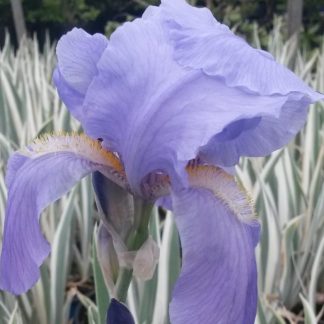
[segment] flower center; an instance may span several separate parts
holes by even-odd
[[[230,175],[220,168],[215,166],[207,165],[200,165],[193,160],[189,162],[186,168],[189,185],[190,187],[207,189],[211,191],[216,198],[222,201],[237,217],[240,221],[247,222],[257,218],[254,210],[254,206],[251,198],[242,186],[238,184],[234,177]],[[142,190],[145,197],[150,200],[155,200],[160,197],[169,195],[171,191],[171,181],[168,175],[161,173],[151,173],[145,180],[142,185]]]
[[[122,163],[116,154],[103,148],[100,141],[92,139],[83,134],[60,134],[56,135],[46,135],[41,138],[37,139],[29,146],[20,152],[30,158],[36,158],[46,154],[54,154],[58,152],[70,152],[90,160],[94,163],[98,164],[98,171],[124,189],[131,192],[127,180],[124,168]],[[241,221],[250,221],[256,217],[251,199],[243,188],[236,182],[234,177],[231,176],[218,167],[209,165],[200,165],[198,160],[193,160],[188,163],[186,168],[189,186],[196,188],[203,188],[211,191],[217,199],[221,200]],[[162,172],[155,172],[147,176],[142,183],[142,193],[144,199],[152,202],[161,197],[169,195],[172,190],[170,177]]]

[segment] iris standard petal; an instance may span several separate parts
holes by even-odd
[[[228,87],[221,79],[209,76],[199,70],[184,68],[174,61],[172,44],[168,42],[163,28],[159,21],[148,19],[138,19],[131,23],[126,23],[113,34],[108,46],[97,64],[98,74],[92,82],[87,92],[84,104],[84,129],[91,137],[103,139],[106,146],[110,149],[118,152],[122,158],[130,185],[134,191],[138,191],[143,178],[152,171],[160,170],[181,181],[185,178],[184,168],[188,160],[195,158],[199,152],[199,148],[207,144],[212,137],[236,120],[263,117],[280,118],[281,111],[287,101],[293,100],[293,94],[286,96],[278,95],[266,96],[245,92],[238,88]],[[305,114],[309,102],[308,98],[296,103]]]
[[[2,251],[0,265],[0,288],[16,294],[21,294],[30,288],[39,278],[39,267],[51,249],[42,234],[39,225],[39,217],[42,210],[50,203],[56,200],[65,193],[78,181],[87,174],[96,170],[112,174],[119,169],[118,160],[113,154],[102,149],[99,143],[83,136],[75,135],[70,137],[62,135],[49,137],[35,142],[23,151],[15,153],[8,165],[8,176],[6,182],[8,186],[8,199],[6,211]]]
[[[214,324],[221,323],[236,323],[253,324],[255,319],[257,303],[257,278],[254,249],[259,237],[259,224],[253,218],[253,212],[248,200],[236,185],[232,178],[221,171],[214,168],[205,168],[190,171],[190,182],[194,187],[173,193],[172,198],[176,224],[179,231],[182,249],[182,269],[173,291],[173,295],[169,310],[171,322],[179,324],[194,323]],[[208,189],[198,188],[203,184],[207,185]],[[245,215],[238,215],[242,210]]]
[[[58,60],[58,64],[53,76],[53,80],[58,90],[60,97],[72,113],[77,119],[82,120],[82,105],[85,94],[93,78],[97,73],[96,65],[104,50],[108,46],[108,41],[105,36],[100,34],[90,35],[81,29],[75,28],[73,30],[62,37],[58,42],[56,52]]]
[[[237,119],[229,124],[219,133],[212,137],[208,143],[199,149],[199,155],[204,161],[221,166],[233,166],[238,163],[240,156],[247,156],[254,157],[261,156],[265,156],[289,143],[303,126],[307,117],[308,107],[310,102],[307,96],[302,96],[299,94],[295,93],[289,95],[286,102],[282,105],[279,115],[261,114],[257,117]]]
[[[191,6],[184,0],[162,0],[160,16],[163,24],[173,43],[175,50],[174,58],[181,64],[186,67],[196,69],[201,69],[208,75],[222,78],[228,86],[240,87],[246,90],[263,95],[280,94],[285,95],[295,91],[309,96],[312,101],[323,99],[323,96],[315,92],[293,73],[288,69],[275,61],[271,54],[262,50],[253,48],[249,45],[241,38],[232,33],[226,25],[221,24],[214,19],[210,11],[206,8],[196,8]]]
[[[213,163],[223,166],[231,166],[236,164],[241,156],[265,156],[287,144],[303,126],[306,118],[308,105],[313,102],[324,98],[324,96],[314,91],[288,69],[276,62],[270,54],[251,47],[242,39],[234,35],[228,27],[216,21],[207,8],[196,8],[189,5],[183,0],[164,0],[160,7],[150,8],[144,15],[144,19],[160,20],[169,36],[174,48],[174,58],[180,64],[188,68],[202,70],[211,77],[221,79],[229,86],[238,88],[245,92],[254,92],[264,97],[279,94],[288,98],[278,114],[275,110],[275,106],[269,106],[267,114],[251,118],[238,118],[224,127],[222,131],[214,135],[209,143],[201,148],[199,154],[207,163]]]

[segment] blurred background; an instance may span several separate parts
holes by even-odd
[[[156,5],[160,2],[155,0],[33,0],[0,0],[0,45],[4,42],[6,30],[13,36],[11,41],[17,45],[17,41],[24,32],[29,36],[36,34],[40,42],[44,42],[45,34],[49,34],[51,40],[55,40],[74,26],[82,27],[90,33],[99,32],[109,34],[115,29],[117,25],[127,20],[140,16],[148,5]],[[190,4],[210,7],[217,19],[237,29],[243,35],[248,36],[252,31],[251,24],[258,23],[262,46],[266,44],[266,35],[273,27],[274,16],[287,16],[287,37],[291,36],[302,24],[303,28],[302,38],[305,45],[312,47],[317,46],[324,29],[324,0],[202,0],[190,0]]]
[[[322,102],[312,106],[305,127],[288,146],[265,158],[242,159],[237,170],[237,177],[252,194],[262,226],[262,238],[256,252],[259,276],[259,302],[256,324],[278,323],[309,324],[324,323],[324,107]],[[72,118],[58,97],[51,80],[53,69],[56,63],[55,45],[60,36],[76,25],[91,33],[100,32],[108,36],[123,22],[140,16],[149,4],[158,4],[157,1],[127,0],[0,0],[0,243],[2,236],[7,191],[4,180],[7,160],[12,152],[26,145],[36,137],[48,132],[69,131],[81,131],[79,123]],[[37,324],[84,323],[103,324],[109,299],[96,256],[96,243],[93,238],[97,228],[97,215],[90,178],[86,178],[67,195],[44,211],[41,221],[44,234],[51,243],[53,250],[41,269],[41,279],[34,288],[24,295],[16,297],[0,291],[0,324]],[[209,7],[220,22],[224,22],[255,47],[269,50],[279,63],[289,67],[307,83],[320,92],[324,92],[324,0],[262,0],[258,1],[240,0],[189,1],[196,5]],[[154,209],[150,225],[150,232],[161,248],[161,258],[153,279],[144,283],[133,280],[127,302],[138,324],[168,324],[168,307],[173,285],[179,273],[181,261],[178,235],[171,212]]]

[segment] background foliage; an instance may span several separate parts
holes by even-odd
[[[37,34],[39,40],[43,43],[46,29],[52,39],[57,39],[64,33],[74,26],[82,27],[91,33],[100,32],[109,34],[119,23],[140,15],[149,4],[158,4],[159,0],[44,0],[22,0],[23,7],[29,35]],[[219,20],[231,26],[235,26],[242,35],[249,35],[252,31],[253,22],[262,26],[260,36],[262,45],[266,46],[266,35],[273,27],[274,16],[285,15],[288,0],[188,0],[193,4],[200,6],[208,6]],[[324,32],[324,0],[304,0],[304,8],[303,23],[304,27],[303,40],[308,46],[313,47],[318,45],[319,38]],[[5,29],[9,28],[10,34],[14,35],[14,31],[10,5],[10,0],[0,0],[0,45],[4,42]]]

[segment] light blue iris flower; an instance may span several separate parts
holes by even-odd
[[[290,71],[276,62],[270,54],[252,47],[214,19],[209,10],[191,7],[183,0],[162,0],[160,7],[149,7],[141,18],[124,24],[115,31],[109,40],[101,34],[90,35],[80,29],[74,29],[61,38],[57,46],[58,65],[54,73],[54,81],[60,96],[73,116],[81,122],[86,135],[53,135],[36,141],[26,148],[13,154],[8,164],[7,175],[8,197],[0,271],[0,288],[19,295],[33,286],[39,277],[39,267],[51,250],[39,227],[39,217],[42,210],[65,193],[85,175],[98,171],[135,196],[147,201],[156,202],[173,209],[182,247],[182,270],[174,289],[169,314],[172,323],[254,323],[257,302],[257,278],[254,250],[259,238],[259,227],[250,201],[246,194],[224,170],[235,165],[241,156],[264,156],[288,143],[304,124],[309,105],[324,96],[312,90]]]

